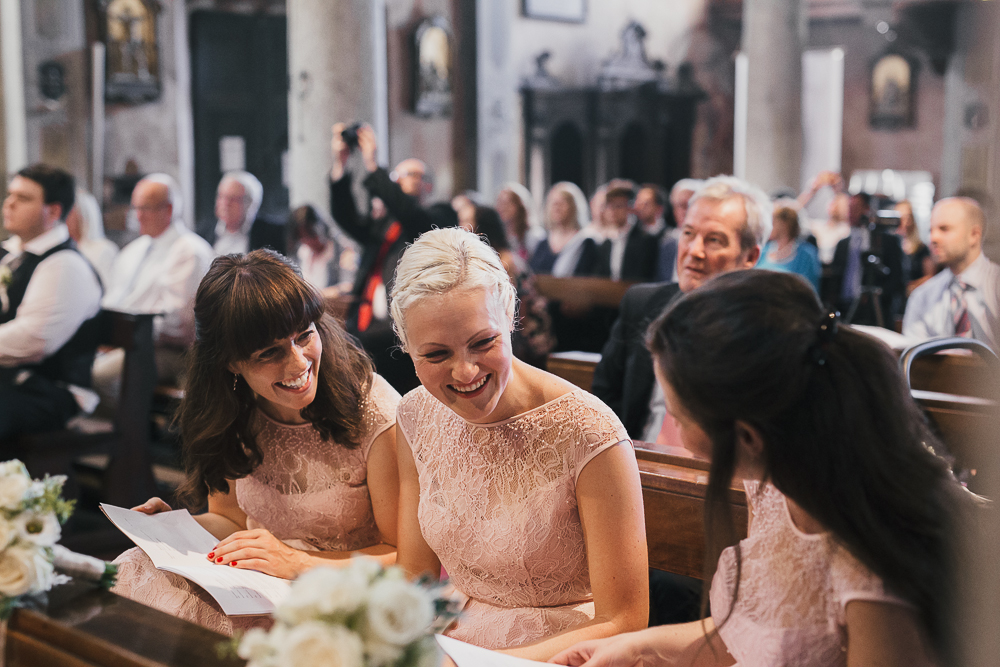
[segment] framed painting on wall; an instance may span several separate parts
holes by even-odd
[[[897,129],[915,127],[915,95],[916,63],[900,54],[890,53],[877,58],[872,67],[870,93],[870,126],[877,129]]]
[[[434,17],[421,22],[414,33],[414,95],[413,108],[416,115],[425,118],[450,116],[452,109],[452,63],[450,27],[444,17]]]
[[[160,8],[157,0],[101,0],[103,27],[107,55],[105,96],[107,100],[136,103],[156,99],[160,93],[160,83],[157,26],[157,14]]]
[[[586,21],[586,0],[522,0],[522,13],[526,18],[581,23]]]

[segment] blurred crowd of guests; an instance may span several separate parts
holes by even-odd
[[[105,237],[101,210],[94,196],[74,186],[71,175],[41,164],[15,175],[4,208],[4,223],[10,235],[0,262],[4,302],[0,341],[9,320],[29,321],[38,344],[22,352],[0,353],[5,376],[39,375],[39,363],[64,347],[99,307],[156,312],[156,365],[161,383],[181,383],[185,353],[195,338],[193,305],[197,288],[214,256],[270,247],[292,258],[373,358],[379,373],[402,393],[418,384],[409,357],[399,351],[389,315],[388,296],[398,258],[409,243],[431,228],[460,225],[481,235],[499,254],[521,299],[514,342],[516,356],[542,368],[553,349],[603,351],[619,310],[595,308],[584,314],[548,301],[539,289],[536,276],[605,278],[612,281],[678,283],[685,263],[681,250],[709,260],[734,241],[747,246],[753,239],[728,234],[723,220],[702,220],[697,231],[688,223],[689,204],[705,183],[685,178],[671,187],[614,178],[587,197],[574,182],[554,183],[541,206],[523,185],[510,182],[491,203],[475,192],[463,192],[448,203],[426,201],[434,187],[430,168],[416,157],[404,160],[391,172],[378,164],[376,132],[363,125],[348,139],[340,123],[332,131],[329,215],[319,205],[298,206],[283,223],[259,214],[263,197],[261,182],[246,170],[226,173],[218,183],[212,239],[201,238],[182,223],[183,201],[176,181],[164,173],[141,177],[132,191],[129,218],[138,236],[121,248]],[[802,193],[776,192],[768,203],[769,233],[754,260],[758,267],[798,274],[850,322],[892,327],[902,320],[904,334],[920,337],[950,334],[969,335],[993,344],[997,268],[982,255],[983,212],[972,198],[951,198],[938,203],[932,214],[929,246],[920,239],[910,203],[846,192],[840,175],[824,171]],[[49,373],[63,408],[58,414],[25,410],[0,425],[0,442],[8,433],[66,421],[66,414],[116,406],[123,360],[122,350],[100,350],[90,372],[67,377]],[[29,286],[37,267],[36,285],[47,283],[62,250],[69,250],[88,260],[85,272],[100,280],[99,296],[78,296],[92,276],[78,276],[75,289],[53,297]],[[804,208],[822,189],[833,193],[825,219],[809,220]],[[58,321],[66,300],[95,301],[67,321]]]

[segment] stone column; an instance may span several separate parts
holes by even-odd
[[[802,52],[807,36],[807,3],[784,0],[743,0],[742,50],[748,60],[745,178],[768,191],[781,185],[799,189],[802,143],[801,105],[802,83]]]
[[[521,116],[517,74],[511,48],[512,31],[519,5],[505,0],[476,0],[478,91],[478,189],[491,202],[505,182],[520,181],[521,165],[524,161]]]
[[[3,181],[0,190],[5,192],[8,174],[28,165],[27,144],[26,116],[21,8],[21,0],[0,0],[0,87],[0,114],[3,118],[0,122],[3,132],[2,140],[3,154],[0,158],[0,177]]]
[[[1000,75],[1000,7],[994,2],[959,5],[956,32],[956,51],[950,59],[945,78],[945,103],[944,138],[939,196],[945,197],[960,193],[973,195],[983,203],[989,227],[984,242],[985,253],[994,261],[1000,261],[1000,142],[1000,86],[996,83]]]
[[[293,208],[308,202],[328,211],[329,201],[328,181],[331,164],[330,146],[332,125],[339,121],[350,123],[354,121],[375,122],[375,74],[373,12],[370,0],[288,0],[287,7],[290,89],[289,94],[289,135],[288,178],[290,204]]]

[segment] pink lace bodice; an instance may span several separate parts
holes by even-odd
[[[265,528],[292,547],[309,550],[352,551],[379,543],[381,538],[374,517],[367,482],[367,456],[375,439],[394,424],[399,395],[384,379],[376,374],[366,407],[366,429],[360,447],[351,450],[323,438],[309,425],[286,425],[275,422],[258,413],[259,432],[258,439],[264,460],[249,476],[235,482],[238,505],[246,512],[248,528]],[[225,634],[271,622],[261,617],[227,617],[204,591],[180,576],[155,569],[144,552],[134,547],[115,560],[119,565],[118,582],[113,592]]]
[[[846,633],[845,607],[852,599],[907,604],[885,591],[882,581],[858,561],[828,533],[808,534],[801,532],[793,523],[784,497],[773,485],[767,484],[762,488],[755,482],[744,482],[754,516],[748,537],[741,542],[741,575],[737,602],[728,619],[736,575],[736,557],[734,548],[726,549],[721,556],[710,594],[712,614],[723,640],[740,667],[777,667],[809,664],[819,667],[846,665]]]
[[[451,636],[492,649],[529,642],[586,622],[594,616],[586,548],[576,500],[576,482],[582,469],[598,454],[629,437],[615,414],[598,399],[580,389],[498,424],[479,425],[468,423],[421,387],[407,394],[400,403],[397,421],[413,453],[420,483],[419,522],[423,536],[449,574],[452,583],[472,599]]]
[[[249,476],[235,481],[238,504],[246,514],[248,528],[266,528],[280,539],[298,548],[345,551],[360,549],[381,542],[374,519],[367,481],[367,456],[375,439],[394,424],[394,414],[400,395],[383,379],[376,374],[369,400],[370,407],[366,414],[366,435],[359,447],[352,450],[324,440],[311,424],[291,425],[280,424],[258,412],[259,442],[264,443],[262,463]]]

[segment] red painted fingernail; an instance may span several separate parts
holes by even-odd
[[[234,567],[237,565],[238,561],[234,561],[230,562],[230,565]]]
[[[215,558],[215,554],[214,551],[208,554],[208,557],[210,560]]]
[[[216,560],[217,563],[222,563],[223,559],[223,557],[219,556],[221,557],[217,557]]]

